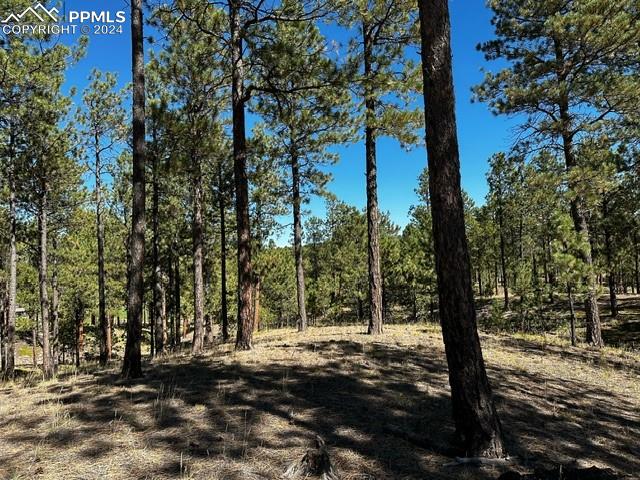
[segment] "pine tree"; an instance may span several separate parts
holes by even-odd
[[[89,78],[90,83],[84,91],[83,98],[84,109],[79,111],[76,116],[77,122],[82,125],[83,129],[80,133],[84,144],[88,151],[87,160],[87,165],[95,180],[94,194],[96,214],[97,255],[98,273],[98,292],[99,296],[98,315],[98,322],[100,330],[100,364],[104,365],[110,360],[111,352],[109,348],[111,331],[107,310],[105,259],[104,195],[104,175],[110,175],[112,156],[124,137],[123,126],[125,122],[125,116],[122,106],[122,95],[114,90],[117,80],[116,76],[110,73],[102,74],[99,70],[94,70]]]
[[[438,286],[440,317],[449,371],[454,420],[457,436],[467,456],[501,457],[505,453],[500,422],[494,404],[485,368],[477,329],[468,248],[465,232],[464,211],[460,182],[460,170],[456,126],[451,57],[449,12],[447,0],[422,0],[419,5],[422,47],[422,66],[425,112],[425,125],[429,172],[429,190],[432,208],[436,267]]]
[[[341,75],[333,61],[327,57],[325,40],[312,22],[278,23],[272,36],[277,40],[256,52],[262,63],[271,71],[272,79],[269,83],[271,90],[258,98],[256,110],[262,114],[268,131],[273,133],[274,151],[270,154],[283,160],[283,170],[282,175],[289,178],[287,188],[291,197],[293,216],[293,247],[296,272],[296,284],[299,331],[304,331],[308,324],[306,309],[305,280],[303,254],[302,205],[308,201],[310,194],[323,194],[329,176],[318,169],[319,165],[335,162],[336,158],[327,151],[328,146],[348,140],[346,107],[349,100],[343,87]],[[300,15],[302,6],[297,2],[286,2],[286,8]],[[315,87],[308,81],[314,79]]]
[[[124,378],[137,378],[142,376],[141,350],[144,291],[145,233],[145,159],[146,155],[145,134],[145,88],[144,65],[143,9],[142,0],[132,0],[131,5],[132,62],[133,78],[133,117],[132,126],[133,148],[132,199],[130,246],[129,250],[131,260],[129,273],[127,311],[127,336],[122,373]]]
[[[153,338],[151,338],[151,355],[163,355],[167,336],[165,326],[166,318],[162,300],[164,294],[160,256],[160,182],[160,163],[163,152],[163,145],[167,142],[162,142],[158,135],[163,123],[168,123],[165,115],[166,105],[166,98],[161,94],[159,98],[148,101],[150,113],[146,118],[149,124],[148,129],[151,133],[151,138],[148,144],[148,155],[151,160],[152,196],[151,216],[152,230],[152,302],[153,306],[151,323],[153,332]],[[154,91],[153,70],[147,68],[147,91],[153,96]]]
[[[420,113],[411,107],[412,96],[418,89],[418,70],[408,56],[410,49],[417,44],[417,20],[414,3],[402,0],[362,0],[339,5],[340,20],[347,26],[361,32],[353,41],[350,63],[361,72],[354,78],[360,100],[360,115],[357,121],[363,128],[365,141],[368,243],[369,287],[370,316],[368,334],[381,334],[383,330],[382,281],[380,266],[379,212],[377,190],[377,173],[376,140],[383,135],[398,139],[404,146],[418,143],[415,131],[419,124]]]

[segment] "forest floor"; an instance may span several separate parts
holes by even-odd
[[[31,375],[0,385],[0,479],[146,479],[179,478],[234,480],[280,479],[286,467],[303,456],[318,434],[325,439],[341,480],[424,479],[496,479],[505,468],[492,466],[477,467],[445,466],[452,427],[446,363],[439,327],[431,324],[387,326],[383,337],[369,337],[361,326],[311,328],[304,335],[290,330],[273,330],[256,334],[254,351],[235,353],[230,344],[213,346],[204,356],[195,359],[179,353],[145,364],[145,378],[132,382],[119,380],[116,367],[105,369],[89,366],[44,384]],[[584,347],[571,347],[559,336],[481,335],[486,362],[510,452],[518,462],[509,468],[525,472],[537,466],[548,467],[578,461],[581,466],[607,467],[636,479],[640,468],[640,352],[609,347],[600,352]]]

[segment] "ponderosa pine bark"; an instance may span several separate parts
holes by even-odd
[[[368,329],[369,334],[383,334],[382,283],[380,261],[379,232],[379,224],[377,186],[376,133],[373,125],[375,120],[375,101],[368,82],[372,74],[372,42],[370,29],[366,22],[363,22],[364,62],[365,88],[365,140],[366,174],[367,220],[368,259],[369,293],[370,315]]]
[[[10,378],[13,376],[15,367],[15,336],[16,314],[17,267],[16,230],[17,221],[16,212],[16,203],[15,180],[13,169],[14,167],[12,160],[8,177],[9,195],[9,264],[8,292],[6,334],[5,355],[6,360],[5,367],[5,375]]]
[[[460,181],[460,171],[456,124],[451,57],[449,12],[447,0],[418,0],[421,30],[423,88],[425,109],[425,127],[428,158],[429,180],[440,316],[449,372],[454,420],[458,439],[466,456],[502,457],[505,453],[501,425],[495,408],[482,354],[476,323],[476,317],[471,278],[469,251],[465,231],[464,212]]]
[[[221,278],[221,321],[222,341],[226,343],[229,339],[228,322],[227,287],[226,260],[227,251],[226,246],[226,218],[224,193],[225,191],[221,163],[218,168],[218,204],[220,220],[220,266],[221,270],[220,274]]]
[[[166,305],[167,309],[166,314],[168,318],[168,341],[172,348],[175,348],[175,308],[173,296],[174,289],[173,254],[173,249],[170,245],[168,249],[166,269],[168,278],[168,283],[167,287],[168,291],[168,295]]]
[[[32,332],[32,364],[34,368],[34,370],[37,369],[37,356],[36,349],[38,344],[37,339],[38,338],[37,331],[37,326],[39,322],[39,316],[36,312],[35,326],[32,329],[31,334]]]
[[[98,304],[99,308],[98,317],[98,322],[100,331],[99,348],[99,363],[104,366],[108,363],[107,346],[108,322],[106,308],[106,281],[104,251],[104,222],[102,216],[102,189],[100,143],[98,135],[94,134],[95,163],[95,179],[96,217],[97,252],[98,256]]]
[[[633,245],[634,267],[634,281],[636,293],[640,293],[640,271],[638,245],[637,233],[633,233]]]
[[[260,327],[260,316],[261,312],[260,307],[261,285],[261,278],[257,273],[254,277],[252,292],[251,296],[252,306],[252,325],[254,331],[259,331]]]
[[[613,265],[613,250],[610,226],[608,225],[609,217],[609,206],[608,204],[609,200],[606,195],[603,201],[602,210],[604,225],[605,251],[608,273],[607,275],[611,316],[612,318],[616,318],[618,313],[616,289],[616,276],[615,269]]]
[[[292,153],[291,158],[292,182],[293,219],[294,241],[294,253],[296,273],[297,304],[298,308],[298,331],[302,332],[306,330],[308,324],[306,311],[305,292],[305,287],[302,245],[302,223],[301,219],[300,170],[299,161],[296,155]]]
[[[162,335],[163,333],[162,340],[163,348],[167,348],[168,338],[167,310],[167,302],[166,291],[163,285],[161,283],[161,296],[160,303],[162,324],[161,327]]]
[[[113,316],[107,316],[106,331],[106,350],[107,362],[111,361],[112,357],[112,345],[113,347],[112,336]]]
[[[143,23],[142,0],[131,0],[132,65],[133,85],[133,151],[132,228],[130,242],[131,267],[128,293],[127,326],[127,336],[122,373],[125,378],[137,378],[142,376],[141,352],[144,287],[145,231],[145,90],[143,36]]]
[[[47,246],[48,242],[48,192],[49,188],[46,182],[44,182],[42,196],[40,202],[38,216],[39,244],[39,284],[40,306],[42,326],[42,340],[43,374],[45,381],[54,377],[54,367],[51,356],[50,335],[50,318],[48,288],[47,282],[48,278],[48,250]]]
[[[194,154],[192,157],[193,179],[193,209],[192,230],[193,252],[194,284],[194,330],[192,346],[192,353],[196,355],[202,353],[204,345],[204,288],[203,265],[203,195],[202,174],[200,162],[199,158]]]
[[[180,263],[180,257],[177,251],[176,243],[174,241],[174,249],[176,252],[174,267],[174,306],[175,310],[174,325],[175,342],[176,348],[180,349],[182,340],[181,331],[181,286]]]
[[[165,318],[162,300],[163,296],[162,277],[159,255],[159,177],[158,173],[159,165],[157,152],[155,150],[152,155],[152,243],[153,298],[154,320],[155,350],[155,355],[161,355],[164,353],[165,341]],[[154,138],[154,146],[158,140]],[[156,137],[154,128],[153,137]]]
[[[500,245],[500,258],[502,273],[502,279],[504,298],[504,309],[509,311],[509,292],[508,275],[506,262],[505,243],[503,224],[503,214],[502,209],[503,208],[499,207],[498,215],[499,225],[500,235],[499,233]]]
[[[234,173],[236,204],[238,283],[238,320],[236,344],[236,350],[248,350],[252,348],[253,323],[252,310],[252,276],[251,253],[247,166],[247,157],[245,123],[245,107],[244,68],[242,52],[243,46],[240,14],[241,2],[237,0],[229,0],[229,9],[231,40],[232,102],[233,144]]]
[[[6,292],[3,296],[2,303],[3,308],[0,312],[0,372],[4,373],[6,370],[6,365],[7,361],[6,354],[6,328],[7,322],[6,307],[8,304],[8,296]]]
[[[572,290],[571,285],[567,285],[567,293],[569,302],[570,312],[570,338],[572,346],[576,346],[577,343],[576,330],[575,326],[576,322],[573,294]]]
[[[81,358],[84,348],[84,307],[81,303],[77,305],[76,304],[74,313],[75,317],[75,347],[76,367],[80,367]]]
[[[150,333],[149,338],[150,342],[149,349],[151,358],[155,356],[155,312],[153,302],[153,298],[149,305],[149,327]],[[144,311],[143,314],[143,330],[145,325]]]
[[[52,292],[51,312],[52,334],[52,358],[54,370],[57,374],[60,345],[59,330],[59,299],[60,295],[58,281],[58,269],[57,246],[57,240],[55,235],[52,240],[53,259],[52,260],[53,267],[51,284]]]

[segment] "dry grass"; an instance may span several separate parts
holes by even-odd
[[[302,456],[318,433],[325,439],[342,480],[394,479],[494,479],[501,471],[496,467],[443,467],[449,438],[452,432],[446,365],[438,327],[421,325],[387,326],[385,335],[376,339],[363,334],[363,327],[315,327],[303,335],[285,329],[257,334],[254,352],[234,353],[230,345],[218,345],[201,358],[173,355],[147,365],[145,378],[138,382],[119,381],[115,369],[74,374],[47,383],[37,383],[35,377],[0,386],[0,479],[150,479],[173,478],[242,480],[279,479],[288,465]],[[608,467],[629,475],[640,471],[640,405],[639,354],[610,348],[600,352],[570,347],[555,337],[482,336],[489,373],[512,453],[520,458],[520,469],[577,459],[584,464]],[[421,434],[432,448],[419,448],[388,432],[402,430]]]

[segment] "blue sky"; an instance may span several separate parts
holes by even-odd
[[[485,178],[488,157],[495,152],[508,149],[512,141],[514,121],[503,117],[494,117],[485,104],[471,103],[471,87],[483,79],[482,67],[496,69],[485,61],[482,54],[476,51],[477,44],[493,37],[493,30],[490,24],[491,13],[482,0],[451,0],[450,4],[451,12],[455,86],[463,187],[477,203],[483,203],[487,190]],[[394,140],[383,138],[378,141],[379,199],[381,210],[389,212],[393,221],[401,226],[406,225],[409,207],[418,200],[414,192],[418,176],[427,163],[424,148],[418,148],[406,153]],[[75,86],[81,91],[92,68],[119,73],[121,85],[127,83],[131,78],[129,25],[127,21],[123,34],[109,36],[91,35],[86,57],[68,72],[67,86]],[[345,147],[339,147],[340,161],[331,170],[334,177],[329,189],[345,202],[363,208],[365,204],[364,147],[362,142]],[[65,9],[120,10],[130,11],[126,0],[66,0]],[[324,201],[314,199],[309,207],[312,213],[322,216],[324,209]],[[64,38],[66,43],[74,38]]]

